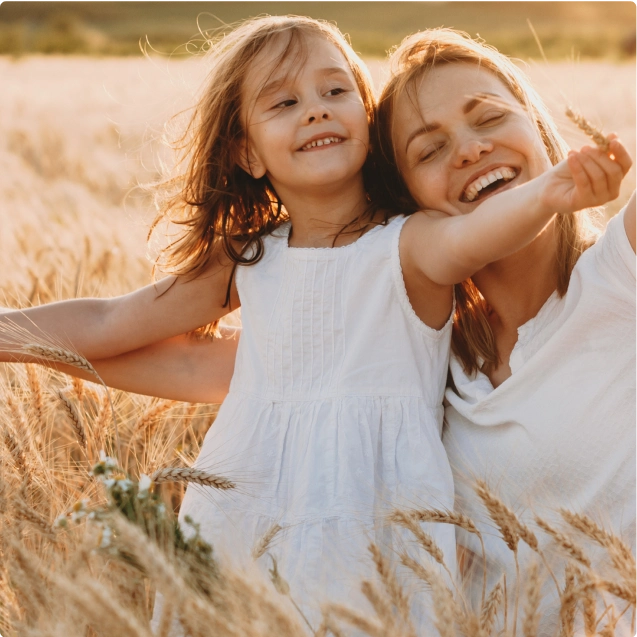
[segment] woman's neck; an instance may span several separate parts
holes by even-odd
[[[294,247],[329,247],[345,245],[356,240],[368,225],[369,219],[364,218],[341,234],[337,234],[351,222],[360,218],[368,208],[369,204],[362,179],[348,187],[335,189],[327,188],[322,192],[288,193],[282,199],[290,218],[293,229],[288,242]]]
[[[515,330],[536,315],[557,287],[557,237],[554,223],[551,223],[530,245],[510,256],[489,265],[474,275],[472,279],[489,305],[500,328],[506,332]]]

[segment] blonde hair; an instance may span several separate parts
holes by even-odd
[[[155,263],[165,271],[195,277],[205,269],[212,256],[221,248],[234,265],[251,265],[259,261],[264,253],[263,238],[288,218],[267,176],[257,179],[245,172],[238,164],[241,141],[249,142],[246,129],[246,122],[242,121],[242,98],[246,74],[257,57],[270,46],[283,42],[282,53],[272,65],[272,72],[285,60],[295,55],[293,68],[299,69],[308,55],[307,40],[310,36],[323,38],[335,45],[344,56],[353,74],[371,125],[375,111],[375,101],[368,71],[339,30],[330,23],[305,17],[289,16],[265,16],[248,20],[212,44],[206,55],[211,67],[202,96],[196,105],[185,131],[172,146],[178,151],[177,176],[170,175],[156,185],[156,201],[159,211],[150,229],[149,240],[161,221],[168,221],[184,228],[176,239],[160,251]],[[226,296],[226,307],[230,301],[230,284]],[[365,179],[368,169],[367,164],[362,171]]]
[[[545,105],[523,72],[507,57],[484,43],[470,38],[467,34],[450,29],[438,28],[417,33],[407,37],[390,55],[391,73],[379,99],[375,129],[375,160],[382,185],[378,192],[388,198],[381,204],[407,214],[415,212],[418,208],[398,171],[392,137],[393,113],[396,97],[409,89],[432,68],[450,63],[471,63],[486,69],[500,79],[531,118],[537,129],[553,166],[567,156],[568,146],[561,137]],[[480,360],[487,366],[497,366],[499,361],[493,333],[488,318],[488,308],[485,300],[470,279],[455,286],[456,302],[452,346],[467,372],[473,374],[480,366]],[[591,211],[559,216],[556,221],[557,241],[557,290],[560,297],[566,293],[573,268],[579,257],[595,240]]]

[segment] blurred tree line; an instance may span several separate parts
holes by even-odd
[[[573,2],[274,2],[38,2],[7,1],[0,5],[0,53],[16,56],[35,53],[46,54],[139,55],[141,46],[164,55],[185,55],[202,49],[208,37],[239,20],[262,14],[298,14],[335,21],[341,30],[349,34],[354,48],[364,56],[382,57],[406,35],[420,29],[440,26],[453,27],[481,37],[504,53],[525,59],[540,57],[540,52],[528,22],[533,25],[548,59],[596,58],[623,59],[635,56],[635,32],[636,6],[632,1],[612,2],[577,1]]]

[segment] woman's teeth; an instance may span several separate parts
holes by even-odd
[[[516,173],[514,169],[507,167],[500,167],[481,176],[472,182],[465,190],[465,199],[470,202],[474,201],[479,195],[480,191],[499,180],[509,181],[515,177]]]
[[[301,148],[302,151],[307,150],[319,146],[328,145],[332,143],[338,143],[342,141],[342,138],[332,137],[328,137],[323,139],[313,141],[307,144]]]

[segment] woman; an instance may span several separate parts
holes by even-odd
[[[453,470],[458,507],[482,525],[490,566],[490,587],[506,572],[509,583],[516,580],[512,554],[488,522],[473,488],[476,477],[486,481],[526,524],[536,515],[548,519],[561,507],[590,515],[635,548],[635,197],[634,193],[627,207],[612,221],[597,244],[586,226],[590,212],[555,218],[528,247],[483,269],[456,290],[457,305],[443,439]],[[460,215],[469,212],[487,196],[528,180],[565,157],[567,149],[541,102],[520,71],[500,53],[450,30],[434,30],[409,36],[392,55],[392,75],[379,100],[378,143],[389,204],[408,212],[426,207]],[[512,125],[516,115],[509,96],[533,124],[542,142],[537,154],[528,154],[524,125]],[[551,604],[548,586],[540,633],[552,635],[558,624],[557,604]],[[512,181],[483,184],[483,179],[506,167],[517,173]],[[481,551],[475,535],[459,536],[459,543],[474,552]],[[525,559],[531,550],[520,542],[520,558]],[[476,592],[482,588],[481,574],[477,573]]]

